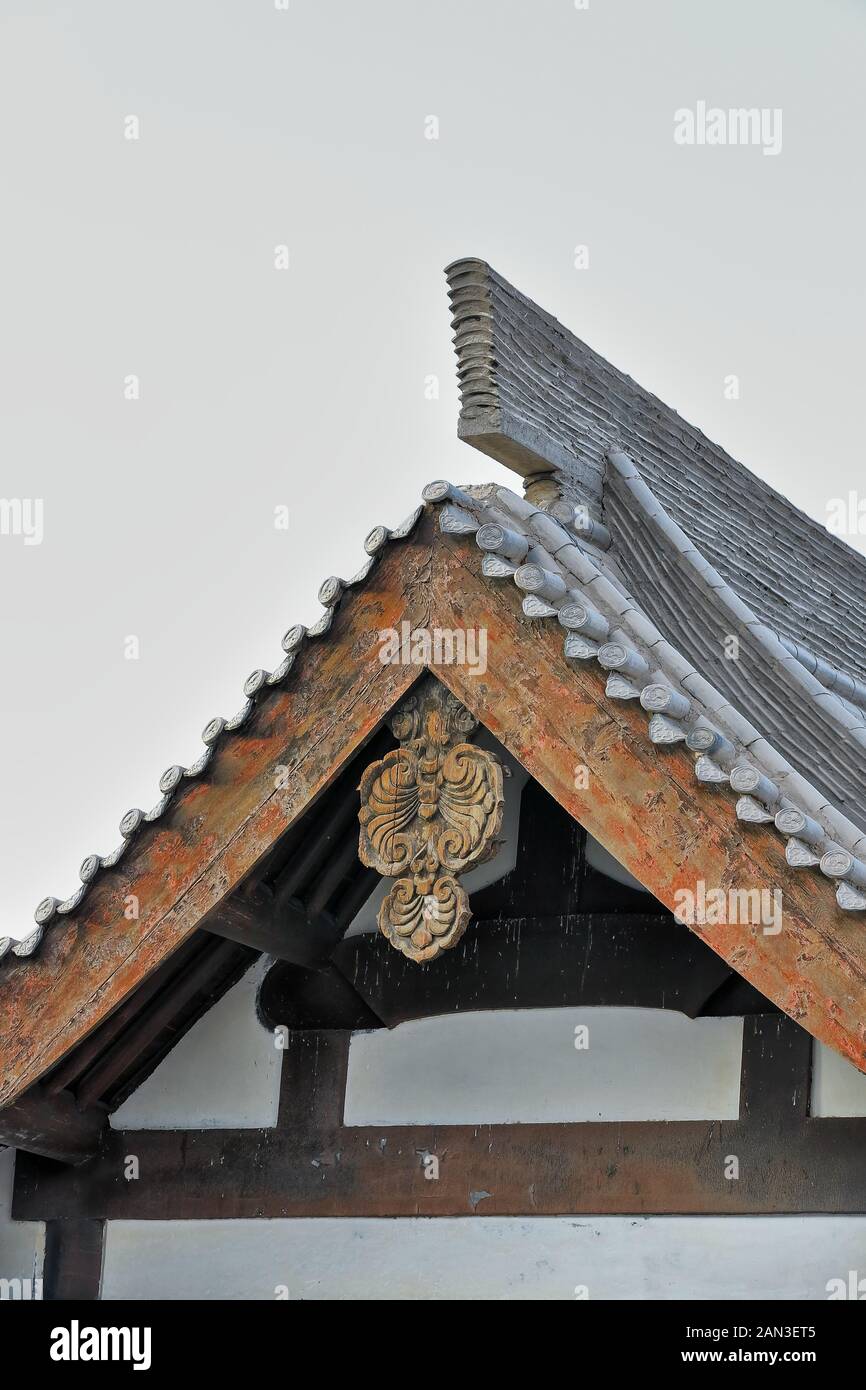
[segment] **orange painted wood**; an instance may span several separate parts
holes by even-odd
[[[378,631],[404,620],[425,622],[429,591],[431,521],[428,517],[411,539],[388,547],[362,590],[345,598],[328,635],[307,644],[282,689],[274,689],[242,731],[226,738],[204,778],[191,784],[162,820],[147,830],[114,872],[95,883],[78,913],[51,924],[35,958],[4,967],[0,980],[0,1106],[7,1105],[96,1027],[199,926],[205,916],[245,878],[277,839],[330,783],[420,673],[417,668],[380,663]],[[123,907],[130,894],[139,898],[139,920],[126,920]],[[289,770],[280,783],[279,766]]]
[[[434,609],[441,627],[486,627],[488,671],[474,676],[466,666],[442,666],[436,673],[564,808],[584,825],[662,904],[674,910],[678,888],[694,889],[701,878],[709,888],[782,890],[783,927],[779,935],[766,935],[754,925],[701,925],[693,929],[721,958],[806,1029],[866,1071],[866,933],[861,919],[838,908],[832,884],[818,873],[791,869],[785,860],[785,840],[772,827],[746,826],[737,821],[731,789],[704,786],[694,776],[694,759],[682,745],[656,746],[649,741],[646,716],[635,701],[611,701],[604,695],[605,675],[595,663],[567,662],[563,654],[564,631],[553,621],[532,621],[523,616],[518,590],[509,582],[488,583],[480,574],[481,555],[474,546],[448,538],[437,550]],[[590,770],[586,790],[576,774],[582,766]]]

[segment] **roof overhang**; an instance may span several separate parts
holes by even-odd
[[[723,791],[695,780],[693,758],[682,744],[654,745],[646,737],[646,715],[634,704],[609,698],[600,668],[564,658],[560,627],[526,617],[514,585],[493,586],[482,573],[482,553],[468,538],[440,533],[435,508],[429,507],[411,537],[386,548],[364,585],[343,595],[326,635],[304,643],[288,681],[265,692],[245,725],[218,749],[205,775],[184,788],[163,817],[140,833],[124,858],[95,881],[79,909],[51,924],[36,958],[7,966],[2,982],[4,1008],[0,1029],[0,1105],[9,1106],[90,1033],[202,925],[334,779],[421,674],[419,667],[380,661],[380,633],[385,629],[486,629],[487,667],[437,665],[433,672],[551,795],[667,907],[676,909],[678,891],[702,883],[727,890],[779,889],[783,898],[782,930],[770,933],[758,922],[741,925],[696,923],[692,929],[736,971],[816,1037],[866,1071],[866,946],[859,921],[839,908],[826,879],[791,869],[775,827],[738,822]],[[138,903],[138,918],[123,913],[131,898]]]

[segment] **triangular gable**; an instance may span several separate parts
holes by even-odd
[[[168,768],[154,809],[123,816],[119,849],[83,861],[80,888],[64,901],[42,900],[35,930],[23,941],[0,940],[0,1099],[8,1141],[42,1140],[60,1111],[69,1154],[84,1150],[103,1113],[72,1116],[61,1067],[43,1092],[36,1084],[62,1059],[97,1051],[98,1039],[164,979],[191,997],[198,973],[219,988],[282,928],[278,912],[262,927],[259,875],[318,803],[320,820],[373,737],[381,753],[386,717],[427,667],[516,758],[541,786],[665,906],[680,916],[732,969],[801,1025],[865,1071],[863,913],[866,909],[866,797],[861,770],[866,743],[866,686],[857,632],[838,650],[839,607],[827,575],[847,602],[866,564],[522,296],[480,261],[468,260],[449,268],[462,404],[460,435],[527,477],[525,498],[505,488],[431,484],[418,511],[394,532],[378,526],[367,539],[368,562],[353,581],[328,578],[319,590],[324,615],[312,628],[290,628],[279,667],[250,675],[238,715],[206,725],[204,754],[189,768]],[[193,963],[201,926],[229,940],[209,961]],[[774,906],[770,918],[725,912],[766,896]],[[715,555],[711,539],[735,515],[737,542]],[[793,582],[804,563],[811,585]]]
[[[487,670],[455,665],[438,666],[434,673],[562,805],[668,908],[678,907],[677,892],[701,881],[730,889],[779,888],[784,895],[783,930],[769,935],[759,926],[695,924],[694,929],[730,966],[808,1030],[863,1068],[866,1058],[861,1026],[865,999],[859,920],[839,909],[826,878],[796,871],[786,862],[783,839],[772,824],[738,824],[730,794],[696,780],[693,759],[683,744],[654,744],[647,736],[646,714],[635,701],[611,698],[599,664],[565,659],[560,625],[526,618],[516,586],[491,584],[482,572],[484,555],[471,539],[440,534],[440,523],[453,529],[453,502],[427,513],[410,539],[387,550],[365,586],[338,605],[328,637],[306,643],[286,684],[265,693],[245,728],[218,750],[207,776],[185,789],[161,822],[154,823],[117,867],[100,875],[78,912],[51,925],[37,957],[17,963],[1,978],[6,1007],[0,1038],[4,1104],[21,1093],[102,1020],[215,910],[364,742],[420,674],[415,666],[380,661],[380,632],[399,628],[485,629]],[[124,919],[121,904],[132,894],[140,900],[139,920]]]

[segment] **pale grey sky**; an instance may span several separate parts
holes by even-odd
[[[866,6],[853,0],[591,0],[585,12],[564,0],[291,0],[285,13],[270,0],[79,0],[79,4],[0,1],[0,140],[2,144],[2,497],[44,500],[43,543],[0,534],[3,634],[2,934],[26,935],[39,898],[74,891],[82,858],[114,849],[123,812],[155,803],[161,771],[196,758],[207,719],[237,710],[249,671],[278,664],[282,632],[319,614],[315,591],[325,575],[354,573],[370,526],[401,521],[431,477],[481,481],[506,472],[456,440],[457,404],[443,266],[458,255],[479,255],[821,522],[831,499],[863,486],[860,426],[862,383]],[[782,148],[678,146],[673,112],[698,104],[782,110]],[[274,530],[274,507],[289,505],[289,531]],[[273,269],[277,244],[289,245],[290,269]],[[123,399],[128,375],[140,377],[140,400]],[[574,269],[575,245],[589,246],[589,269]],[[740,399],[724,398],[727,375],[740,377]],[[440,377],[440,399],[425,399],[427,375]],[[126,637],[139,638],[140,660],[124,659]],[[140,120],[140,139],[123,138],[128,115]],[[429,115],[439,118],[439,140],[424,138]]]

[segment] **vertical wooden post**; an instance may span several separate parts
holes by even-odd
[[[776,1128],[791,1122],[800,1123],[808,1117],[812,1063],[812,1037],[787,1015],[764,1015],[746,1016],[743,1021],[743,1048],[741,1082],[740,1117],[742,1122],[765,1123]]]
[[[307,1132],[324,1133],[342,1126],[351,1032],[335,1030],[309,1031],[291,1030],[283,1061],[278,1122],[279,1129],[301,1126]]]
[[[46,1301],[94,1301],[100,1299],[105,1221],[97,1219],[70,1219],[47,1221],[43,1293]]]

